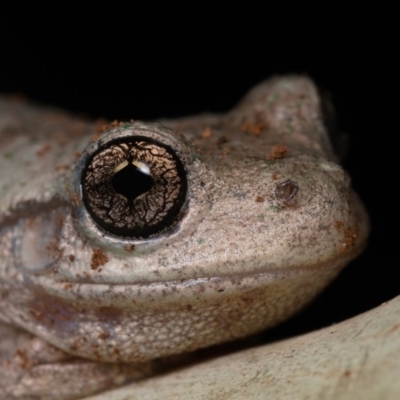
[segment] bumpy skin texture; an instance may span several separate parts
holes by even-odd
[[[1,353],[0,388],[6,398],[76,398],[153,372],[153,359],[181,353],[242,337],[279,323],[311,301],[363,247],[368,233],[368,221],[363,207],[350,187],[350,179],[336,162],[323,122],[320,99],[312,82],[306,77],[289,76],[274,78],[258,86],[232,111],[224,115],[207,115],[153,124],[139,122],[116,124],[99,138],[97,125],[74,119],[66,114],[5,100],[0,100],[0,131],[1,143],[0,172],[0,318],[6,324],[2,348],[11,349]],[[185,168],[188,184],[186,202],[176,223],[150,239],[122,239],[109,234],[92,222],[82,201],[80,178],[89,154],[109,136],[118,137],[131,134],[151,137],[164,141],[177,152]],[[66,366],[72,370],[67,379],[54,387],[50,385]],[[40,369],[41,379],[29,379]],[[39,358],[33,349],[43,346]],[[43,363],[52,364],[44,372]],[[30,332],[35,338],[19,330]]]

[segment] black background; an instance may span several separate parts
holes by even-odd
[[[39,24],[30,28],[8,23],[1,39],[0,78],[0,93],[21,93],[33,100],[94,118],[105,117],[110,120],[148,119],[179,116],[207,111],[220,112],[230,109],[252,86],[274,74],[297,72],[309,74],[317,83],[331,93],[339,118],[339,127],[347,132],[350,138],[350,147],[345,166],[352,176],[353,184],[370,212],[372,231],[367,251],[347,267],[334,284],[321,295],[316,302],[300,315],[271,333],[271,337],[281,337],[328,325],[363,312],[399,294],[398,276],[399,264],[399,206],[396,138],[399,134],[396,105],[398,74],[396,70],[390,33],[379,30],[372,24],[354,25],[352,20],[345,28],[339,19],[331,26],[323,21],[306,35],[302,21],[290,29],[284,19],[272,29],[265,28],[273,18],[247,25],[220,26],[221,20],[194,22],[154,25],[154,21],[134,31],[133,22],[112,24],[104,21],[92,21],[90,27],[71,19],[68,24],[59,26],[57,21],[44,28]]]

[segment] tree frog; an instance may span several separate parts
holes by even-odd
[[[292,75],[272,78],[256,87],[231,111],[223,115],[209,114],[155,122],[88,122],[63,112],[0,98],[0,374],[0,397],[14,399],[77,399],[153,374],[172,363],[177,355],[247,336],[278,324],[298,312],[329,284],[347,263],[362,251],[368,235],[368,218],[362,203],[351,188],[350,178],[339,164],[329,139],[324,117],[322,99],[309,77]]]

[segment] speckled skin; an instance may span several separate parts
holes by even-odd
[[[102,141],[97,125],[75,119],[67,114],[0,99],[0,318],[5,324],[1,342],[0,369],[0,398],[34,398],[32,393],[44,399],[73,399],[123,382],[127,379],[153,373],[153,359],[189,351],[242,337],[279,323],[311,301],[363,247],[368,233],[368,220],[362,205],[350,187],[350,179],[336,161],[324,127],[318,91],[307,77],[291,76],[274,78],[259,85],[232,111],[224,115],[205,115],[154,124],[135,122],[113,125],[104,135],[141,134],[161,138],[178,151],[187,173],[188,196],[178,222],[155,237],[145,240],[119,239],[104,232],[93,223],[85,209],[81,198],[80,175],[88,153]],[[299,189],[290,199],[276,189],[289,180]],[[52,367],[42,368],[48,357]]]

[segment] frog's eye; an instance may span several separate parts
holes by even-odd
[[[172,225],[180,213],[185,202],[187,189],[187,180],[183,164],[173,148],[148,137],[138,136],[130,136],[110,141],[97,149],[87,160],[82,173],[81,183],[83,203],[93,220],[105,231],[118,236],[133,238],[147,238],[164,230]]]

